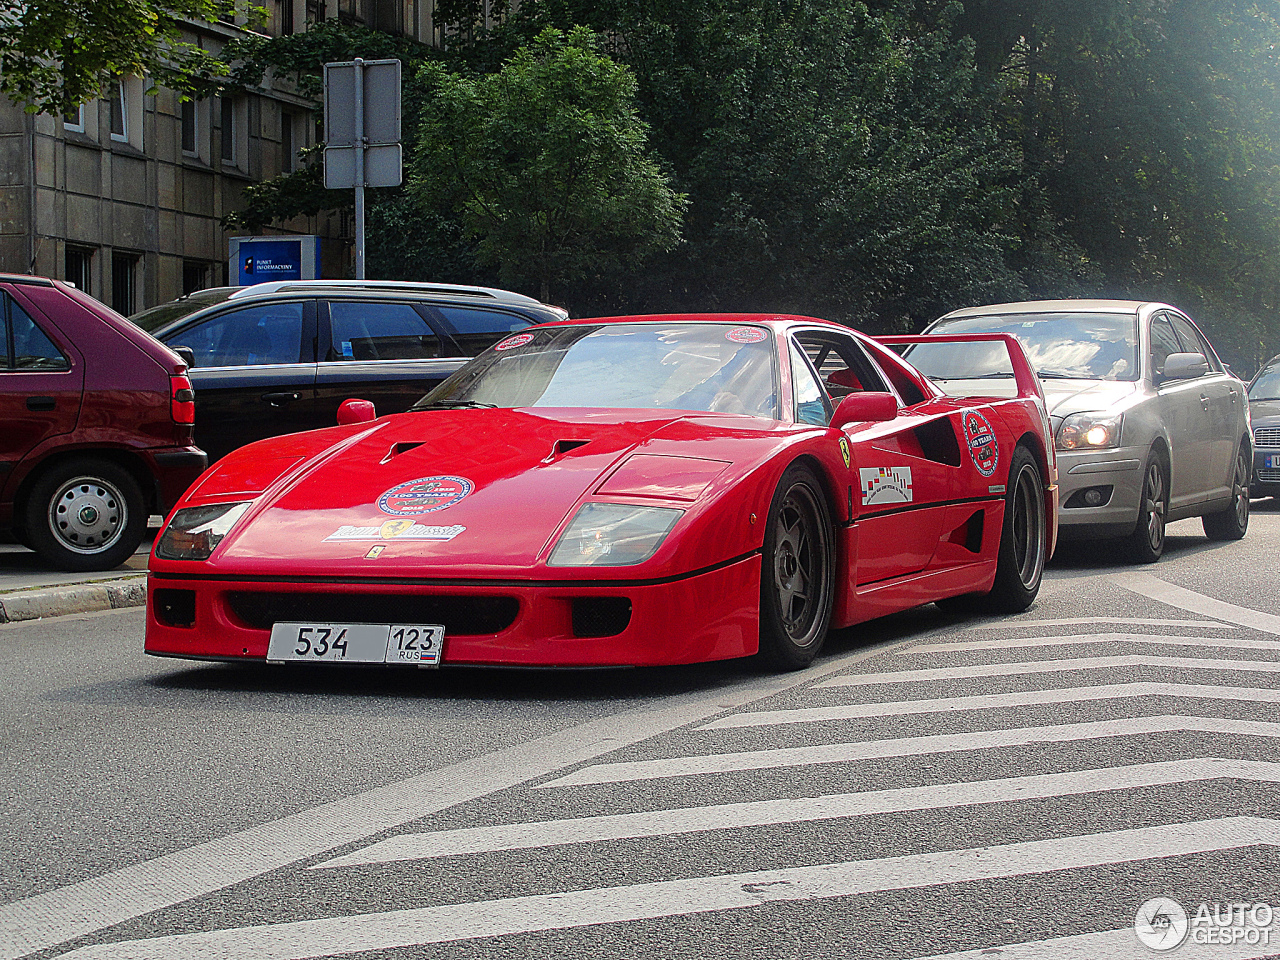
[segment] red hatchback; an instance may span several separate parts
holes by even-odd
[[[36,277],[0,275],[0,528],[62,569],[77,571],[107,569],[121,564],[141,543],[150,513],[165,513],[207,465],[206,453],[193,445],[194,397],[185,364],[176,354],[101,303],[65,283]]]

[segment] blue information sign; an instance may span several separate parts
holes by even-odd
[[[316,279],[319,275],[319,238],[312,236],[300,237],[232,238],[232,265],[237,285],[244,286],[273,281]]]

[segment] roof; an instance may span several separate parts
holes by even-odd
[[[316,293],[322,291],[356,293],[379,293],[441,295],[467,297],[505,303],[546,306],[534,298],[502,289],[454,284],[393,281],[333,280],[331,279],[270,281],[240,288],[228,299],[238,299],[280,293]]]
[[[1062,299],[1018,302],[978,306],[958,309],[945,314],[945,319],[996,314],[1022,314],[1076,312],[1117,313],[1136,313],[1153,302],[1147,301],[1108,299]]]

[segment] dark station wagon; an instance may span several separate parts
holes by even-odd
[[[273,436],[331,426],[343,401],[352,397],[372,401],[379,415],[402,412],[488,346],[535,323],[567,318],[567,311],[512,292],[489,288],[426,283],[316,280],[270,282],[247,287],[226,287],[203,290],[132,316],[134,322],[188,359],[199,405],[196,439],[214,461],[246,443]]]

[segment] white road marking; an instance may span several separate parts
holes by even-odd
[[[702,725],[697,729],[706,730],[903,716],[933,713],[953,713],[992,709],[1160,696],[1272,703],[1280,703],[1280,689],[1225,686],[1213,684],[1186,684],[1155,682],[1132,682],[1097,686],[1058,688],[976,696],[834,705],[830,706],[736,713]]]
[[[1140,655],[1125,655],[1085,658],[1071,658],[974,665],[969,666],[858,674],[837,677],[816,685],[821,688],[893,683],[928,682],[979,677],[1016,676],[1123,667],[1163,667],[1186,669],[1280,673],[1280,662],[1269,660],[1230,660]]]
[[[1231,624],[1209,621],[1198,621],[1170,619],[1109,617],[1089,617],[1046,619],[1036,619],[1032,617],[1011,617],[988,623],[984,623],[976,629],[983,631],[1009,629],[1018,629],[1099,624],[1162,626],[1204,629],[1202,628],[1231,629]]]
[[[1162,955],[1140,944],[1131,926],[1121,929],[976,949],[960,952],[919,957],[914,960],[1099,960],[1152,960]],[[1280,944],[1248,946],[1242,942],[1232,945],[1196,945],[1192,948],[1185,945],[1169,956],[1188,958],[1193,949],[1196,960],[1252,960],[1256,958],[1280,956]],[[1135,912],[1140,904],[1134,903]]]
[[[825,763],[839,763],[875,758],[906,757],[1053,742],[1063,742],[1171,732],[1196,732],[1280,739],[1280,723],[1182,716],[1152,716],[1092,722],[981,731],[864,742],[842,742],[833,744],[595,764],[549,782],[533,785],[540,789],[570,786],[594,785],[672,777],[767,769]]]
[[[1153,600],[1194,613],[1280,636],[1280,616],[1266,613],[1212,598],[1172,584],[1145,573],[1128,573],[1111,578],[1118,586]]]
[[[895,645],[834,658],[806,671],[718,690],[666,699],[660,708],[641,707],[581,724],[556,733],[319,806],[233,834],[18,901],[0,906],[0,960],[11,960],[235,884],[270,871],[354,843],[457,804],[507,788],[775,694],[846,668],[854,662],[895,650]]]
[[[212,931],[88,946],[66,954],[67,960],[299,960],[370,951],[754,907],[766,903],[816,901],[880,891],[908,889],[1087,868],[1103,865],[1190,855],[1249,846],[1280,844],[1280,822],[1266,818],[1234,817],[1073,837],[888,858],[686,879]]]
[[[1223,637],[1208,637],[1118,633],[1098,633],[1092,634],[1010,638],[918,644],[898,652],[901,657],[927,653],[1013,649],[1017,648],[1108,643],[1127,643],[1262,650],[1280,651],[1280,641],[1254,640]]]
[[[872,815],[1076,795],[1224,778],[1280,783],[1280,763],[1216,758],[1195,758],[1050,774],[841,794],[661,810],[397,835],[359,851],[313,866],[320,869],[644,837],[655,837],[736,828],[819,821]]]

